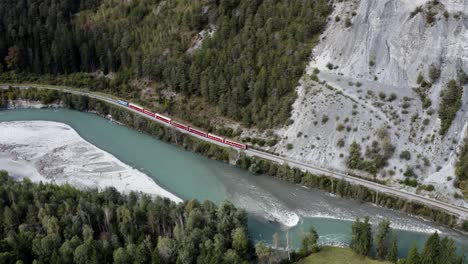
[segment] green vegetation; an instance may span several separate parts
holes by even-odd
[[[441,128],[439,132],[441,135],[445,135],[451,126],[452,122],[455,118],[457,113],[461,106],[462,102],[463,89],[455,80],[451,80],[447,85],[446,89],[441,92],[441,98],[439,108],[439,117],[441,120]]]
[[[347,28],[352,26],[352,23],[350,18],[348,17],[346,17],[345,20],[345,27]]]
[[[376,243],[376,257],[382,260],[386,260],[392,263],[417,264],[462,264],[464,260],[464,254],[458,256],[454,244],[454,240],[447,237],[441,239],[436,231],[426,240],[424,248],[420,255],[415,244],[412,246],[408,254],[408,259],[398,259],[398,253],[397,240],[396,236],[391,235],[390,222],[384,219],[379,224],[377,228]],[[357,254],[361,256],[371,256],[371,251],[373,242],[372,237],[372,229],[366,217],[363,223],[357,218],[352,227],[352,234],[351,249]]]
[[[375,239],[376,243],[375,247],[376,251],[376,257],[381,260],[385,260],[388,255],[388,251],[390,240],[390,223],[389,221],[385,219],[379,223],[377,230],[376,238]]]
[[[392,145],[391,140],[385,128],[381,128],[377,130],[378,141],[372,141],[371,146],[367,146],[365,156],[370,160],[366,160],[361,153],[361,148],[359,144],[355,142],[352,143],[349,150],[349,154],[348,158],[346,162],[347,167],[351,169],[363,170],[375,175],[379,170],[385,167],[388,163],[388,159],[392,157],[395,150],[395,147]]]
[[[369,222],[369,218],[367,216],[364,221],[365,222],[361,222],[359,217],[352,226],[352,238],[350,246],[353,251],[360,255],[365,256],[370,256],[372,247],[372,228]]]
[[[301,243],[301,248],[299,252],[299,254],[304,256],[308,255],[312,253],[320,252],[320,248],[317,243],[319,236],[314,227],[310,226],[309,230],[303,237]]]
[[[430,79],[433,83],[437,81],[440,78],[441,72],[439,68],[435,67],[435,65],[431,64],[430,68],[429,66],[429,70],[428,74]]]
[[[423,10],[422,6],[417,6],[410,14],[410,18],[413,18],[414,17],[419,13],[423,12]]]
[[[409,161],[411,158],[411,153],[407,150],[403,150],[405,151],[402,151],[400,155],[400,159],[403,159]]]
[[[467,198],[468,200],[468,138],[465,138],[464,141],[463,145],[461,149],[456,167],[456,174],[457,178],[455,182],[455,186],[461,189],[466,199]]]
[[[411,178],[407,176],[405,179],[405,180],[399,182],[402,184],[412,187],[417,187],[418,185],[418,181],[415,179],[411,179]]]
[[[428,220],[438,223],[468,231],[468,220],[458,225],[458,217],[440,210],[429,207],[419,203],[372,190],[362,186],[350,184],[344,180],[338,180],[322,175],[318,175],[288,166],[288,164],[281,164],[255,157],[248,157],[242,152],[238,158],[237,152],[208,143],[165,127],[124,109],[85,97],[55,91],[32,89],[25,90],[15,89],[0,90],[0,102],[4,101],[4,107],[11,98],[20,98],[28,100],[47,98],[56,103],[62,101],[65,107],[77,110],[88,111],[93,111],[102,116],[112,115],[113,119],[131,128],[139,130],[159,139],[183,148],[226,163],[235,161],[238,167],[248,170],[252,173],[269,175],[294,184],[300,184],[310,188],[316,188],[345,197],[349,197],[360,201],[373,203],[382,206],[422,217]],[[366,179],[378,182],[385,184],[374,179]]]
[[[327,247],[323,247],[321,251],[310,256],[297,263],[300,264],[321,264],[325,263],[330,264],[344,264],[342,263],[351,264],[390,264],[390,262],[374,260],[370,259],[372,258],[362,256],[354,252],[350,248]]]
[[[92,78],[98,85],[92,85],[94,89],[130,99],[140,99],[145,105],[170,104],[172,100],[160,96],[163,90],[170,90],[183,95],[191,100],[199,98],[217,108],[219,113],[249,125],[257,125],[263,128],[284,124],[288,120],[298,81],[303,74],[312,47],[326,24],[331,8],[326,0],[286,1],[225,1],[185,0],[170,1],[154,0],[128,1],[100,0],[84,0],[78,1],[52,0],[47,5],[40,0],[23,1],[5,0],[0,5],[0,65],[6,70],[28,74],[66,75],[79,72],[111,74],[108,78],[99,74]],[[201,31],[215,33],[204,38],[202,45],[198,49],[194,48]],[[147,84],[140,85],[146,79],[151,91],[156,95],[141,95]],[[183,107],[187,103],[180,102],[178,106]],[[103,87],[102,82],[111,84]]]
[[[208,200],[201,204],[194,200],[178,204],[167,199],[155,198],[133,192],[127,195],[120,194],[113,187],[100,192],[96,190],[80,191],[68,185],[60,186],[49,184],[33,184],[27,178],[22,182],[15,181],[4,172],[0,172],[0,214],[2,218],[0,230],[0,263],[67,263],[238,263],[249,260],[252,251],[246,235],[247,219],[245,211],[236,209],[232,204],[225,202],[218,207]]]

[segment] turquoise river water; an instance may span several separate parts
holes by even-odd
[[[275,232],[281,233],[283,247],[288,233],[292,246],[299,246],[301,233],[307,230],[310,225],[314,225],[320,236],[320,241],[327,244],[346,244],[350,242],[352,221],[357,217],[369,216],[373,225],[382,219],[387,218],[392,222],[393,234],[397,236],[400,256],[405,256],[412,242],[416,241],[420,247],[430,233],[436,230],[455,239],[460,252],[468,252],[468,236],[414,217],[373,205],[336,197],[321,191],[283,182],[269,176],[255,176],[244,170],[191,153],[128,128],[118,125],[96,115],[61,109],[57,110],[45,109],[47,110],[16,110],[0,111],[0,121],[41,120],[62,122],[71,126],[87,141],[112,154],[122,161],[152,177],[159,185],[184,199],[196,198],[200,200],[211,200],[219,204],[226,199],[232,201],[235,205],[246,209],[249,215],[249,235],[254,240],[264,240],[270,243]]]

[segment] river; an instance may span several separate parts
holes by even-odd
[[[154,179],[160,186],[184,199],[196,198],[200,200],[211,200],[219,204],[226,199],[232,201],[235,205],[246,209],[249,214],[249,235],[254,240],[264,240],[270,243],[275,232],[281,233],[283,247],[288,233],[292,246],[299,247],[301,233],[307,230],[311,224],[316,228],[323,243],[337,245],[349,243],[351,236],[351,225],[354,218],[369,216],[372,223],[378,223],[381,219],[388,218],[391,222],[398,240],[400,256],[404,257],[413,241],[416,241],[420,247],[431,232],[436,230],[455,239],[460,252],[468,252],[468,237],[457,232],[405,214],[366,203],[361,203],[353,200],[340,198],[321,191],[283,182],[269,176],[255,176],[244,170],[191,153],[128,128],[118,125],[96,115],[62,109],[56,110],[44,109],[42,110],[16,110],[0,111],[0,121],[41,120],[61,122],[70,125],[86,140],[99,148],[112,154],[125,163],[145,173]]]

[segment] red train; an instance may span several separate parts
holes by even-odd
[[[240,143],[209,133],[188,126],[178,122],[174,121],[168,117],[161,115],[157,113],[154,113],[142,107],[135,104],[126,102],[121,100],[115,101],[121,105],[122,105],[152,117],[159,121],[169,124],[179,129],[184,130],[196,135],[210,139],[210,140],[225,144],[229,146],[241,149],[247,149],[247,145]]]

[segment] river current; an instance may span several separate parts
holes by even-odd
[[[448,235],[455,239],[460,251],[468,252],[468,236],[429,222],[391,210],[370,204],[337,197],[321,191],[287,183],[268,176],[255,176],[244,170],[191,153],[172,145],[165,143],[139,132],[111,122],[96,115],[61,109],[57,110],[44,109],[42,110],[16,110],[0,111],[0,122],[10,121],[41,120],[61,122],[70,125],[86,140],[101,149],[110,153],[125,163],[145,173],[156,181],[160,186],[184,199],[211,200],[218,204],[225,200],[229,200],[239,207],[245,208],[249,215],[249,235],[254,240],[264,240],[271,244],[273,234],[277,232],[281,235],[283,248],[288,234],[292,246],[299,247],[302,232],[308,231],[309,225],[314,225],[320,236],[320,242],[327,244],[340,245],[349,243],[351,236],[351,223],[358,217],[363,218],[368,215],[373,225],[386,218],[392,222],[393,234],[397,236],[400,256],[405,256],[412,242],[416,241],[420,247],[431,232],[437,231],[443,235]]]

